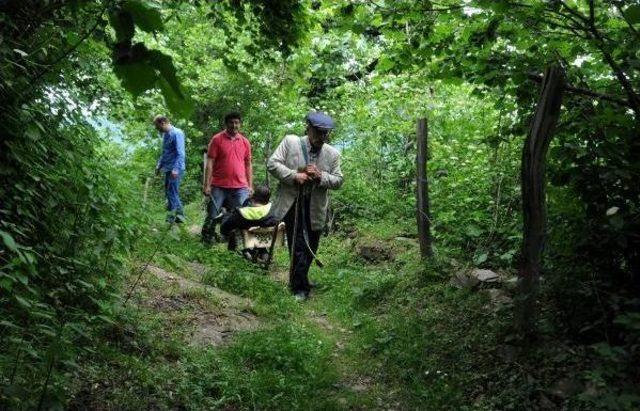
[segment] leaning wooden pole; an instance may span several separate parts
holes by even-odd
[[[421,255],[424,259],[432,255],[432,239],[430,229],[430,216],[428,190],[427,168],[428,148],[428,128],[426,118],[420,118],[417,123],[417,144],[416,167],[416,215],[417,219],[418,233]]]
[[[202,174],[202,182],[204,188],[207,184],[207,172],[208,152],[208,147],[203,148],[203,153]]]
[[[516,301],[516,328],[521,336],[528,338],[534,335],[537,311],[536,302],[546,231],[545,173],[546,163],[546,156],[553,133],[559,117],[565,80],[564,73],[560,67],[554,66],[546,69],[536,110],[529,133],[525,141],[522,153],[521,176],[521,189],[523,213],[523,237],[521,266],[519,272],[518,297]]]
[[[152,179],[151,177],[147,177],[145,181],[143,196],[143,205],[146,205],[148,196],[148,192],[150,183]]]
[[[271,155],[271,149],[273,134],[269,133],[265,142],[264,158],[265,170],[265,182],[266,186],[270,188],[270,177],[268,169],[268,161]]]

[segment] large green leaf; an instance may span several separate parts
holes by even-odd
[[[132,63],[115,64],[114,69],[116,76],[120,79],[123,86],[126,90],[130,92],[136,97],[143,93],[145,91],[154,87],[158,78],[156,71],[154,70],[152,66],[145,62],[138,62]]]
[[[146,32],[163,31],[163,25],[162,16],[155,4],[147,1],[125,1],[122,5],[123,9],[131,13],[134,22],[137,27]]]
[[[151,50],[148,54],[149,63],[160,72],[160,74],[166,81],[176,95],[181,98],[184,98],[179,81],[177,77],[175,68],[171,57],[157,50]]]
[[[176,93],[173,88],[164,77],[160,77],[158,83],[167,105],[171,112],[180,116],[185,117],[190,116],[193,111],[194,107],[193,103],[190,99]]]

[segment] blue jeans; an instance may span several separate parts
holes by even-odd
[[[222,208],[225,207],[227,212],[231,212],[245,203],[249,197],[249,192],[248,188],[228,188],[212,187],[212,189],[207,208],[207,214],[202,231],[202,237],[204,241],[211,241],[215,234],[215,227],[219,219],[215,218],[222,212]]]
[[[167,201],[167,207],[168,213],[167,221],[171,223],[176,220],[176,216],[180,216],[178,220],[184,220],[184,213],[182,203],[179,194],[179,187],[185,171],[179,171],[177,178],[172,178],[171,171],[165,172],[165,193]]]

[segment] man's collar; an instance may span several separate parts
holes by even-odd
[[[228,138],[232,140],[239,138],[240,134],[238,131],[234,136],[231,136],[227,130],[225,128],[224,133],[224,135]]]
[[[307,149],[311,152],[315,154],[316,153],[320,153],[322,149],[322,145],[320,148],[316,148],[312,145],[308,136],[305,136],[304,139],[305,140]]]

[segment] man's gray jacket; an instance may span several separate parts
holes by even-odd
[[[305,157],[301,149],[308,150],[308,137],[300,137],[293,135],[287,135],[280,144],[269,159],[267,165],[268,171],[280,181],[272,212],[276,220],[281,220],[295,202],[298,191],[298,185],[295,181],[295,176],[298,171],[306,166]],[[328,189],[338,189],[343,184],[343,177],[340,167],[340,153],[333,147],[324,143],[314,165],[321,171],[321,180],[313,184],[310,201],[310,210],[311,230],[319,231],[325,228],[329,198]]]

